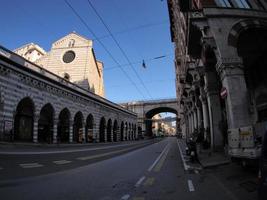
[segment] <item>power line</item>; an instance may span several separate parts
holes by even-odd
[[[110,29],[101,16],[93,5],[90,0],[87,0],[87,1],[90,6],[94,11],[98,17],[109,33],[111,37],[122,53],[126,59],[139,80],[145,89],[147,93],[150,97],[152,99],[153,99],[149,91],[145,85],[143,81],[131,63],[131,62],[125,51],[124,51],[119,43],[114,36]]]
[[[83,19],[77,12],[70,3],[66,0],[63,1],[69,6],[69,7],[72,11],[78,18],[87,29],[95,38],[103,48],[108,54],[115,63],[119,66],[120,66],[120,68],[125,75],[129,80],[135,87],[138,92],[143,96],[144,99],[145,97],[144,95],[137,86],[136,84],[126,72],[121,66],[120,64],[114,57],[111,53],[106,47],[98,38],[96,34],[92,31],[88,25]]]
[[[137,26],[123,30],[115,32],[114,35],[117,35],[133,31],[141,29],[145,29],[146,28],[160,25],[167,24],[168,24],[168,20],[163,20],[163,21],[155,23],[150,23]],[[108,35],[99,36],[98,39],[103,39],[111,36],[109,35],[111,34],[106,34]],[[95,38],[91,39],[94,40],[95,40]]]
[[[166,54],[164,55],[151,58],[149,58],[142,60],[131,62],[131,64],[139,64],[143,62],[143,61],[148,62],[150,62],[157,59],[160,59],[171,56],[172,55],[174,54],[172,53],[168,54]],[[113,66],[103,69],[106,70],[110,70],[118,68],[119,66],[115,65],[117,66]],[[130,66],[130,64],[121,64],[120,66]]]

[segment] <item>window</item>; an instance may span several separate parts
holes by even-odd
[[[72,62],[75,58],[75,55],[74,51],[67,51],[63,56],[63,62],[68,63]]]
[[[232,7],[232,6],[229,0],[215,0],[217,5],[221,7]]]
[[[239,7],[237,8],[248,8],[246,9],[250,8],[251,8],[251,7],[248,2],[247,0],[234,0],[232,1],[236,3],[235,4]]]
[[[75,40],[73,39],[72,38],[69,42],[68,47],[74,47],[75,43]]]

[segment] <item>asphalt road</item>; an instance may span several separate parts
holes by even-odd
[[[112,145],[105,149],[88,150],[80,151],[63,153],[35,154],[32,155],[28,153],[20,155],[0,155],[0,166],[4,168],[0,172],[0,196],[1,200],[17,199],[21,200],[42,199],[66,199],[118,200],[142,200],[146,199],[151,200],[172,200],[183,199],[206,200],[210,199],[223,200],[236,200],[241,198],[244,200],[256,199],[256,195],[255,191],[249,192],[238,186],[238,190],[233,190],[233,187],[237,187],[233,181],[229,183],[223,179],[224,173],[233,172],[230,166],[224,167],[220,169],[201,170],[198,165],[188,166],[190,165],[183,156],[183,148],[176,138],[167,138],[159,142],[152,141],[143,141],[116,147]]]

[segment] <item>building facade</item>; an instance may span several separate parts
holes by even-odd
[[[42,48],[35,44],[31,43],[23,46],[13,51],[14,52],[32,62],[50,71],[55,74],[64,78],[71,82],[76,84],[85,89],[88,89],[92,92],[100,96],[104,97],[103,63],[97,60],[96,59],[93,47],[93,42],[90,40],[78,34],[73,32],[58,40],[52,44],[52,48],[49,52],[45,52]]]
[[[136,139],[137,115],[108,100],[93,93],[29,61],[5,48],[0,46],[0,141],[46,143],[67,143],[98,142],[110,142]]]
[[[227,145],[231,138],[231,132],[251,127],[256,132],[261,132],[266,123],[267,117],[267,83],[266,85],[267,65],[267,2],[262,0],[168,0],[171,26],[172,38],[175,45],[175,54],[177,95],[179,107],[182,111],[180,114],[183,132],[189,137],[194,136],[208,146],[215,150]]]

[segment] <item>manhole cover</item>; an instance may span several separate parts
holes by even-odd
[[[248,181],[246,182],[240,183],[240,186],[245,189],[245,190],[249,192],[253,192],[257,190],[257,183],[252,181]]]

